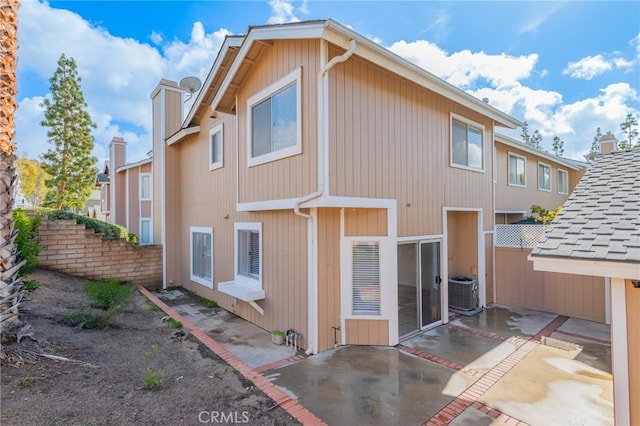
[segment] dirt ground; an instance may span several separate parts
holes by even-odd
[[[111,327],[104,329],[76,329],[60,322],[67,311],[89,305],[82,292],[83,279],[49,271],[39,270],[27,277],[39,281],[40,286],[23,304],[23,318],[33,326],[37,342],[23,342],[20,349],[27,354],[44,353],[71,359],[79,362],[57,361],[32,355],[21,365],[3,365],[1,371],[1,404],[0,425],[173,425],[226,424],[281,425],[298,424],[285,410],[274,406],[274,402],[214,354],[192,337],[180,338],[162,321],[163,313],[149,311],[147,299],[134,290],[133,304],[111,319]],[[145,362],[143,353],[151,350],[152,343],[159,346],[150,367],[162,371],[164,377],[160,390],[146,390],[143,385]]]

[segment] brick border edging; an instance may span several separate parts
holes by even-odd
[[[302,360],[308,357],[306,354],[298,354],[282,359],[254,368],[256,372],[261,373],[290,364],[297,361]]]
[[[305,425],[325,425],[327,424],[301,404],[272,383],[262,374],[249,366],[243,361],[192,323],[154,295],[150,291],[143,287],[137,286],[138,291],[162,310],[173,319],[182,323],[184,327],[191,330],[191,334],[199,340],[199,341],[247,379],[252,381],[256,386],[277,404],[275,406],[280,406],[299,422]]]
[[[565,316],[557,316],[535,335],[529,339],[490,370],[449,403],[445,405],[442,409],[424,423],[425,426],[443,426],[451,422],[470,406],[492,417],[509,425],[528,426],[526,423],[479,402],[476,401],[540,344],[544,337],[547,337],[565,323],[569,318]]]

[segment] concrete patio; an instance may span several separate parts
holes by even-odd
[[[546,425],[553,424],[613,424],[612,383],[609,326],[541,312],[495,305],[472,317],[453,316],[449,324],[426,331],[394,347],[345,346],[308,357],[290,347],[273,345],[269,333],[219,308],[207,310],[182,293],[155,293],[174,309],[267,379],[329,425],[451,424],[455,425],[514,424]]]

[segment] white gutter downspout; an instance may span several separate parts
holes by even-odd
[[[328,153],[328,122],[326,121],[325,108],[328,104],[328,71],[334,66],[349,59],[356,50],[356,40],[352,39],[348,50],[341,55],[333,58],[327,64],[327,42],[321,38],[320,45],[320,58],[321,68],[318,74],[317,94],[318,98],[318,128],[317,140],[318,162],[318,186],[317,190],[297,200],[294,207],[294,214],[307,219],[308,243],[308,343],[307,354],[314,354],[318,352],[317,331],[318,323],[317,306],[317,288],[316,275],[317,254],[312,215],[300,212],[300,205],[304,203],[324,195],[328,179],[328,167],[326,168]]]

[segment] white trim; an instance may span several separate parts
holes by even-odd
[[[212,171],[223,167],[224,149],[224,140],[223,123],[221,122],[208,131],[208,137],[209,159],[209,170]],[[219,137],[218,139],[220,146],[220,157],[218,161],[212,162],[214,149],[212,141],[213,136],[219,133]]]
[[[563,273],[604,277],[615,276],[623,276],[630,279],[640,280],[640,264],[629,262],[618,262],[594,259],[582,259],[546,256],[536,255],[530,254],[527,259],[533,261],[533,266],[534,270]]]
[[[127,168],[125,175],[125,226],[127,230],[131,227],[129,225],[130,205],[130,198],[129,177],[129,171]]]
[[[307,220],[307,230],[308,246],[307,250],[308,286],[308,334],[307,338],[308,346],[307,351],[312,354],[316,354],[319,349],[318,336],[319,332],[318,305],[318,264],[317,260],[318,252],[318,243],[317,238],[318,234],[317,221],[317,209],[310,209],[311,220]]]
[[[611,325],[611,281],[610,277],[604,277],[605,289],[605,324]]]
[[[194,126],[181,129],[166,139],[165,143],[169,146],[181,141],[186,137],[195,133],[199,133],[200,129],[200,125]]]
[[[151,201],[153,198],[152,193],[153,195],[153,184],[152,173],[148,172],[139,172],[139,201]],[[144,177],[148,177],[149,181],[149,194],[150,194],[148,198],[142,198],[142,187],[143,189],[142,178]]]
[[[423,235],[411,236],[397,237],[396,241],[399,244],[405,243],[422,242],[433,242],[438,241],[443,239],[443,234],[433,234],[429,235]]]
[[[296,198],[290,198],[288,199],[271,200],[254,202],[238,203],[236,205],[236,211],[241,212],[261,211],[278,210],[288,210],[294,208],[297,200]]]
[[[485,130],[485,126],[472,120],[454,113],[450,111],[449,128],[449,148],[450,167],[462,169],[480,173],[485,173],[485,147],[486,143]],[[481,131],[482,145],[482,151],[481,158],[482,166],[479,168],[467,165],[455,163],[453,159],[453,119],[475,128]],[[467,164],[468,162],[468,149],[469,143],[467,140]]]
[[[563,169],[557,168],[557,185],[556,183],[558,195],[559,194],[566,195],[568,195],[569,187],[569,175],[568,171]],[[566,191],[562,192],[561,193],[560,182],[560,174],[563,173],[565,174]]]
[[[163,264],[162,263],[163,275],[163,289],[167,289],[167,263],[166,224],[166,148],[166,144],[161,142],[165,140],[165,131],[166,109],[164,87],[160,92],[160,141],[159,145],[160,149],[160,156],[159,160],[160,166],[160,200],[161,226],[161,237]]]
[[[191,226],[189,235],[190,237],[190,245],[189,250],[190,256],[189,258],[190,266],[189,270],[190,274],[190,280],[197,283],[205,286],[209,288],[213,289],[214,283],[214,271],[213,267],[214,263],[213,242],[213,227],[199,227]],[[211,279],[210,281],[203,277],[195,275],[193,271],[193,233],[201,233],[210,235],[211,271]]]
[[[509,186],[520,188],[527,188],[527,160],[525,156],[521,155],[508,151],[507,154],[507,164],[508,168],[507,173],[507,182]],[[510,179],[511,175],[511,165],[510,158],[511,156],[515,157],[524,161],[524,184],[520,185],[520,184],[511,183]]]
[[[113,211],[113,215],[110,215],[109,223],[117,223],[116,220],[117,213],[116,206],[116,172],[115,167],[111,168],[110,166],[109,171],[109,207],[108,211],[110,212]],[[115,163],[115,144],[123,144],[120,142],[113,142],[113,141],[109,144],[110,156],[110,163]]]
[[[342,207],[365,208],[396,208],[397,200],[393,199],[368,198],[352,197],[326,196],[322,196],[300,204],[300,208],[307,208],[330,207],[337,208]],[[279,210],[293,209],[299,199],[295,198],[284,199],[241,203],[236,204],[236,210],[240,212]]]
[[[146,158],[148,159],[141,160],[137,162],[129,164],[126,164],[116,169],[116,173],[119,173],[129,169],[141,166],[152,162],[152,158]]]
[[[539,191],[548,192],[552,192],[553,185],[552,182],[552,169],[551,165],[540,161],[538,161],[537,164],[537,188]],[[549,189],[543,188],[540,187],[540,166],[547,167],[549,168]]]
[[[519,214],[526,215],[527,213],[527,211],[517,210],[495,210],[494,214]]]
[[[486,230],[482,231],[483,235],[490,235],[495,234],[495,230],[491,229],[493,230]]]
[[[234,281],[241,286],[257,290],[263,290],[263,243],[262,222],[234,222]],[[238,237],[239,231],[259,231],[259,274],[257,278],[252,278],[239,274],[238,268],[239,254],[239,239]]]
[[[521,150],[530,154],[541,157],[549,161],[559,164],[576,171],[586,168],[586,164],[583,168],[570,163],[568,160],[555,156],[536,148],[534,148],[514,139],[498,133],[494,133],[494,141],[510,147]]]
[[[150,95],[150,99],[151,99],[155,98],[157,94],[163,90],[168,90],[184,94],[184,90],[177,86],[177,83],[168,80],[162,79],[161,81],[152,92]],[[172,83],[172,85],[166,84],[167,83]]]
[[[612,309],[611,336],[612,345],[611,350],[614,398],[614,416],[615,424],[620,425],[630,425],[629,375],[628,364],[630,360],[628,358],[626,296],[625,280],[623,278],[611,277],[611,304],[616,308]]]
[[[301,107],[302,99],[302,69],[299,67],[293,71],[260,91],[247,99],[247,109],[246,113],[247,131],[246,138],[247,166],[251,167],[296,155],[302,153],[302,111]],[[282,90],[292,85],[296,84],[296,143],[295,145],[272,151],[268,153],[257,156],[252,156],[252,108],[257,104],[273,96]]]

